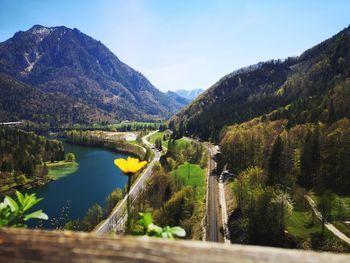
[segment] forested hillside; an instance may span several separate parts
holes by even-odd
[[[241,124],[228,127],[221,134],[220,143],[223,157],[222,161],[233,174],[234,178],[230,184],[236,204],[229,218],[229,227],[233,242],[254,244],[317,249],[335,251],[347,251],[347,247],[343,245],[322,228],[320,223],[315,220],[305,198],[307,194],[314,195],[319,204],[319,208],[327,220],[336,222],[344,232],[348,232],[348,228],[343,222],[350,217],[347,199],[350,193],[350,120],[345,118],[333,123],[315,123],[299,124],[289,128],[287,119],[272,121],[257,118],[251,121]]]
[[[350,64],[350,28],[346,28],[338,34],[305,52],[299,57],[262,63],[236,71],[226,76],[170,120],[169,125],[179,137],[183,134],[212,140],[219,143],[222,153],[219,167],[226,167],[232,174],[227,186],[231,196],[228,200],[232,205],[229,215],[228,225],[232,242],[239,243],[301,248],[342,252],[349,251],[349,247],[344,244],[325,228],[324,223],[329,220],[349,236],[349,227],[345,223],[350,217],[350,211],[348,201],[350,190]],[[312,196],[324,218],[321,222],[316,219],[305,196]]]
[[[55,140],[47,140],[46,138],[36,135],[32,132],[28,132],[24,131],[0,126],[0,194],[10,191],[14,188],[19,189],[25,188],[46,183],[50,179],[46,176],[48,173],[48,169],[45,162],[51,162],[63,160],[65,159],[65,154],[62,142]]]
[[[296,182],[299,186],[309,189],[315,189],[320,190],[331,189],[341,194],[350,194],[350,143],[350,121],[347,119],[343,119],[331,124],[321,124],[323,123],[297,125],[292,128],[288,129],[286,120],[272,121],[264,121],[254,120],[243,124],[228,127],[224,133],[220,141],[222,152],[225,157],[229,169],[237,174],[249,167],[256,166],[263,168],[266,172],[267,178],[267,182],[271,185],[277,184],[292,187]]]
[[[31,86],[0,72],[0,120],[6,122],[6,121],[23,120],[30,120],[36,123],[42,124],[46,124],[52,127],[59,125],[65,125],[74,123],[85,124],[100,122],[106,122],[115,120],[112,115],[97,109],[91,107],[81,102],[76,101],[61,93],[45,93],[36,89]]]
[[[187,107],[170,120],[170,128],[179,130],[184,133],[198,136],[204,139],[218,140],[220,130],[226,125],[240,123],[273,112],[270,116],[272,120],[287,118],[290,126],[297,124],[319,121],[332,122],[349,116],[349,111],[350,92],[348,88],[349,83],[350,69],[349,65],[346,61],[350,61],[350,28],[346,28],[338,34],[309,50],[305,52],[299,57],[260,63],[234,72],[224,77]]]

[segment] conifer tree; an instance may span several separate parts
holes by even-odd
[[[282,165],[281,160],[283,149],[283,142],[280,136],[281,135],[278,135],[275,140],[272,149],[271,155],[269,160],[269,164],[268,171],[269,172],[268,177],[268,184],[272,185],[274,184],[278,184],[282,183],[281,173],[282,171]]]

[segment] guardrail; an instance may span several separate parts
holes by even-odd
[[[121,230],[125,225],[126,210],[125,208],[127,200],[127,195],[125,195],[123,199],[119,202],[110,214],[107,219],[106,219],[96,226],[93,232],[98,233],[108,233],[117,230]],[[153,150],[155,154],[154,158],[143,172],[134,183],[131,188],[129,194],[131,199],[131,203],[134,203],[140,193],[145,187],[145,183],[151,175],[153,166],[156,161],[159,161],[160,155],[157,151]],[[142,138],[143,142],[150,145],[150,144],[147,140],[147,138],[157,131],[153,131],[155,132],[150,133]]]
[[[162,239],[150,238],[138,238],[127,236],[98,235],[90,233],[36,230],[9,228],[0,228],[0,262],[121,262],[181,262],[192,263],[199,262],[203,263],[208,262],[224,263],[231,262],[244,263],[261,262],[268,263],[272,262],[287,263],[298,263],[302,262],[317,263],[346,263],[350,262],[350,256],[345,254],[335,254],[267,247],[236,245],[229,246],[222,244],[210,242],[190,241],[170,241]]]

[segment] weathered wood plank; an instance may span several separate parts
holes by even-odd
[[[298,262],[350,263],[350,255],[339,255],[327,253],[319,253],[308,251],[293,250],[254,246],[226,245],[208,242],[188,241],[168,241],[160,239],[140,238],[71,232],[66,232],[20,229],[1,228],[0,231],[0,262],[186,262],[190,263],[203,262],[235,262],[239,263],[262,262]]]

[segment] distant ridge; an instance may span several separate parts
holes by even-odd
[[[198,97],[204,90],[203,89],[199,89],[187,90],[180,89],[175,91],[173,91],[182,97],[186,99],[191,102],[192,101]]]

